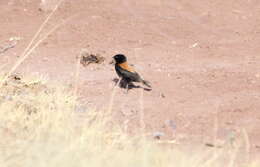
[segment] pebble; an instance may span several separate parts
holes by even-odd
[[[161,91],[160,96],[161,98],[165,98],[164,92],[163,94]]]
[[[177,127],[174,121],[172,120],[166,120],[165,123],[166,125],[172,128],[172,130],[176,130]]]
[[[154,139],[160,140],[161,137],[165,135],[165,133],[158,131],[154,132],[153,135]]]

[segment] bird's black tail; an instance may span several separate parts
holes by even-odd
[[[142,83],[148,87],[151,88],[150,82],[145,80],[142,80]]]

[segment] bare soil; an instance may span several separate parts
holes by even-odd
[[[67,19],[66,24],[60,27],[41,43],[16,71],[23,74],[38,74],[47,76],[52,80],[60,81],[74,86],[77,67],[77,59],[82,49],[87,49],[91,53],[105,57],[105,62],[101,64],[91,64],[85,67],[80,65],[78,83],[80,100],[92,109],[104,109],[109,105],[114,85],[113,79],[117,78],[113,65],[109,64],[113,55],[117,53],[124,53],[128,58],[129,62],[145,79],[151,81],[153,91],[142,91],[142,89],[132,89],[126,94],[124,89],[117,89],[113,102],[113,112],[116,120],[130,133],[138,132],[140,128],[140,115],[144,114],[145,129],[151,135],[155,133],[164,135],[160,140],[169,139],[183,145],[187,143],[198,144],[214,143],[215,138],[221,143],[235,141],[245,137],[242,132],[244,131],[248,134],[249,142],[250,153],[254,155],[260,154],[260,46],[260,0],[232,0],[228,1],[224,0],[217,1],[213,0],[152,0],[146,1],[130,0],[81,0],[73,1],[65,0],[48,23],[41,34],[40,38],[54,26]],[[1,71],[7,72],[21,56],[24,50],[51,10],[55,1],[48,6],[42,7],[39,0],[8,0],[0,2],[0,49],[9,45],[12,39],[19,39],[15,46],[4,50],[0,55],[0,65]]]

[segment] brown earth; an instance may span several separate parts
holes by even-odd
[[[104,56],[106,60],[103,64],[91,64],[86,67],[80,66],[78,83],[81,100],[90,108],[102,109],[109,104],[114,85],[113,79],[117,77],[113,67],[109,62],[114,54],[123,53],[128,56],[129,61],[142,76],[151,82],[153,87],[153,91],[144,91],[142,97],[142,89],[131,89],[127,95],[123,89],[116,89],[116,95],[113,101],[113,112],[115,117],[127,131],[133,133],[139,130],[139,119],[143,109],[146,131],[151,134],[156,133],[164,133],[163,139],[172,139],[178,144],[192,143],[197,144],[213,143],[215,137],[221,142],[237,140],[243,136],[243,129],[249,134],[250,152],[254,155],[260,153],[260,49],[260,1],[254,0],[232,0],[228,1],[200,0],[151,0],[147,1],[129,0],[112,0],[108,1],[86,0],[69,1],[65,0],[48,23],[39,37],[64,20],[70,19],[41,43],[16,71],[25,74],[41,74],[55,80],[74,85],[75,75],[77,68],[77,57],[83,48],[87,49],[91,52]],[[40,1],[34,0],[9,0],[0,2],[0,47],[4,47],[13,42],[7,41],[11,38],[19,37],[20,39],[13,48],[9,48],[0,54],[1,71],[8,71],[21,56],[24,50],[42,23],[51,11],[52,4],[45,6],[40,5]]]

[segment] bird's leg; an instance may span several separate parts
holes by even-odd
[[[121,77],[118,83],[120,88],[123,88],[124,86],[124,79],[122,78]]]
[[[126,95],[128,93],[129,87],[129,83],[127,81],[126,86]]]

